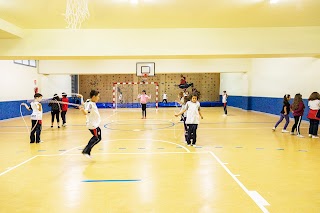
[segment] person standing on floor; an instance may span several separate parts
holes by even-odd
[[[302,138],[305,136],[301,135],[300,129],[300,125],[302,120],[302,117],[304,112],[305,106],[302,99],[302,95],[299,93],[295,95],[294,100],[291,106],[291,110],[293,113],[294,118],[295,122],[293,126],[290,134],[293,135],[295,130],[297,131],[297,136]]]
[[[30,139],[30,143],[39,143],[43,142],[40,138],[42,127],[42,117],[43,111],[42,104],[40,103],[42,99],[42,94],[38,93],[37,92],[34,96],[34,101],[30,103],[30,105],[29,107],[26,103],[22,103],[28,111],[32,110],[31,118],[32,128],[31,126]]]
[[[224,116],[227,116],[227,100],[228,96],[226,91],[223,91],[222,100],[223,105],[224,109]]]
[[[62,125],[64,128],[67,124],[66,123],[66,115],[68,108],[69,99],[67,98],[67,94],[63,92],[62,95],[62,100],[61,98],[62,103],[61,106],[62,112],[61,110]]]
[[[290,109],[290,105],[289,101],[291,98],[289,94],[285,94],[283,100],[283,104],[282,109],[280,114],[280,118],[273,128],[271,129],[274,131],[275,131],[277,127],[282,121],[285,117],[286,122],[282,130],[282,133],[286,133],[290,132],[286,130],[287,127],[290,121],[289,118]]]
[[[319,138],[318,133],[318,129],[320,117],[320,111],[319,113],[320,107],[320,94],[317,92],[313,92],[310,96],[308,100],[309,111],[308,116],[307,116],[310,121],[309,132],[309,137],[315,138]]]
[[[146,91],[144,90],[142,90],[142,94],[139,94],[137,98],[140,99],[140,103],[142,108],[142,119],[146,119],[146,106],[149,99],[151,99],[151,93],[150,96],[146,95]]]
[[[58,128],[60,128],[60,119],[59,121],[60,113],[61,109],[60,100],[59,96],[56,94],[55,93],[52,99],[49,103],[49,107],[51,107],[51,128],[53,128],[54,120],[55,116],[56,117]]]
[[[188,128],[188,132],[187,145],[190,146],[196,146],[196,140],[197,136],[196,132],[197,132],[198,125],[200,121],[199,117],[201,117],[202,120],[203,118],[203,117],[200,110],[200,103],[198,102],[198,98],[197,94],[192,94],[192,96],[191,101],[188,101],[184,110],[182,110],[177,114],[175,114],[176,117],[184,113],[185,112],[187,112],[187,117],[185,123],[186,123]]]

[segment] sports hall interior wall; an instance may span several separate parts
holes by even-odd
[[[113,95],[113,82],[141,82],[142,79],[134,74],[119,74],[111,75],[104,74],[106,75],[79,75],[79,92],[84,95],[84,98],[89,98],[90,89],[95,89],[100,91],[100,102],[112,102]],[[193,73],[189,74],[184,74],[184,75],[189,83],[193,83],[195,88],[201,92],[201,102],[208,102],[219,101],[220,75],[219,73]],[[148,77],[148,82],[159,82],[159,101],[162,101],[162,96],[165,91],[167,94],[168,102],[173,102],[178,99],[177,96],[182,90],[177,86],[180,82],[180,74],[157,74],[153,77]],[[151,94],[152,98],[151,102],[155,102],[155,85],[148,84],[134,86],[130,85],[118,85],[123,94],[123,103],[138,102],[137,96],[144,88],[147,92],[147,94]],[[186,90],[191,92],[191,86]]]
[[[304,57],[302,58],[270,58],[252,59],[252,68],[245,73],[225,73],[221,74],[221,82],[220,91],[227,90],[229,96],[228,99],[228,105],[240,108],[246,110],[250,110],[279,115],[282,107],[283,97],[286,94],[290,94],[292,99],[290,101],[291,104],[296,93],[302,94],[305,106],[305,109],[303,119],[308,121],[307,116],[309,110],[308,105],[308,99],[311,93],[315,91],[320,92],[319,87],[320,71],[320,59],[309,57]]]

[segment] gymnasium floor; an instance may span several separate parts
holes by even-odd
[[[198,128],[197,147],[187,147],[183,141],[183,124],[173,115],[177,108],[159,109],[147,109],[147,119],[142,121],[140,109],[119,109],[116,113],[109,109],[100,109],[102,120],[102,141],[94,147],[91,161],[81,154],[81,150],[91,136],[84,124],[86,119],[77,109],[70,109],[67,115],[68,126],[60,129],[56,127],[50,129],[50,114],[44,114],[42,137],[43,143],[30,145],[27,130],[21,118],[0,122],[0,130],[2,149],[0,157],[0,212],[129,212],[196,212],[207,213],[252,212],[304,212],[320,212],[320,193],[319,171],[320,139],[300,138],[282,132],[280,127],[275,133],[270,130],[279,117],[260,113],[248,112],[229,107],[229,117],[222,116],[223,108],[201,108],[204,118]],[[307,136],[308,123],[302,123],[302,134]],[[26,117],[28,125],[30,119]],[[292,127],[292,120],[288,127]]]

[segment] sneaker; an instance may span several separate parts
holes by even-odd
[[[66,127],[68,125],[65,123],[61,126]]]
[[[274,131],[277,129],[274,127],[271,129]]]
[[[83,155],[89,159],[92,159],[91,155],[86,153],[83,153]]]
[[[312,138],[317,139],[315,138],[319,138],[319,136],[316,136],[312,135]]]
[[[50,127],[53,128],[53,126]]]
[[[282,133],[288,133],[289,131],[284,129],[283,128]]]
[[[290,132],[290,135],[294,135],[294,132]]]
[[[41,140],[38,142],[35,143],[43,143],[45,141]]]
[[[187,144],[187,146],[190,146],[190,144]]]
[[[197,145],[193,144],[190,146],[197,147],[195,146]]]
[[[301,138],[304,138],[304,136],[300,134],[296,135]]]
[[[227,116],[227,114],[223,114],[222,116]]]

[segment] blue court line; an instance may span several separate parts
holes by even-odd
[[[122,179],[116,180],[118,179],[112,180],[113,179],[109,180],[84,180],[81,182],[139,182],[142,180],[140,179]]]

